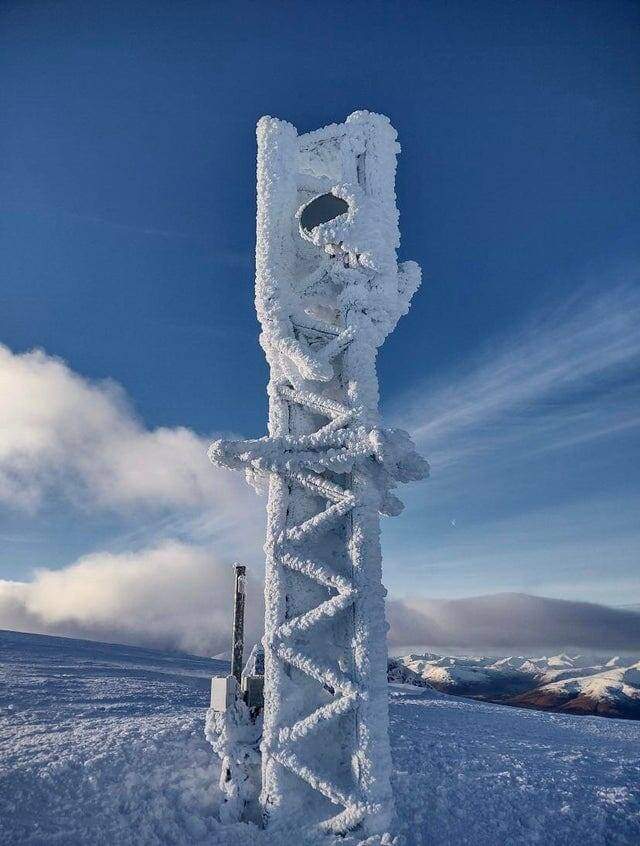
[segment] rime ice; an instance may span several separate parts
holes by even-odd
[[[420,283],[420,268],[413,262],[397,264],[399,233],[394,184],[397,152],[396,133],[386,117],[362,111],[350,115],[344,123],[299,136],[293,125],[266,116],[258,124],[258,199],[256,269],[256,308],[262,327],[261,341],[271,370],[269,436],[254,441],[218,441],[209,448],[212,462],[246,471],[250,483],[269,490],[265,591],[265,694],[261,802],[268,827],[287,829],[301,822],[332,835],[352,831],[379,838],[391,827],[393,808],[390,779],[384,602],[379,537],[379,514],[397,515],[403,506],[392,491],[398,483],[423,478],[428,469],[404,431],[381,428],[378,416],[377,349],[405,312]]]

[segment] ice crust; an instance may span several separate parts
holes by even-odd
[[[265,586],[265,707],[262,746],[262,805],[268,827],[287,825],[296,819],[329,836],[356,830],[367,836],[383,837],[392,824],[386,678],[386,632],[379,537],[379,514],[398,515],[403,505],[393,492],[397,484],[425,477],[428,469],[405,431],[381,427],[378,416],[377,349],[405,312],[420,283],[420,269],[414,262],[396,263],[399,234],[395,192],[397,134],[385,116],[358,110],[344,121],[301,136],[290,123],[266,116],[258,122],[256,308],[262,329],[260,340],[270,367],[269,436],[249,441],[215,441],[209,456],[217,464],[243,470],[257,490],[269,490]],[[299,224],[306,204],[329,192],[345,201],[349,210],[309,230]]]

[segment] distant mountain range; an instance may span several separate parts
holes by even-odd
[[[389,662],[389,681],[432,687],[442,692],[514,706],[576,714],[587,714],[640,720],[640,661],[637,657],[625,657],[615,656],[604,660],[586,656],[561,654],[536,658],[517,656],[500,657],[448,656],[426,653],[393,658]]]

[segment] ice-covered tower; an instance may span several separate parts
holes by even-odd
[[[291,124],[265,116],[258,124],[256,307],[262,327],[261,342],[271,369],[269,437],[248,441],[218,441],[209,449],[212,462],[245,470],[252,484],[269,489],[265,590],[265,702],[262,753],[262,802],[266,825],[277,829],[301,822],[332,834],[354,830],[366,836],[384,833],[390,827],[392,811],[386,670],[386,630],[379,536],[379,514],[397,515],[403,506],[391,491],[397,483],[425,477],[427,468],[404,431],[381,428],[378,415],[377,349],[405,312],[420,282],[420,269],[413,261],[397,265],[398,215],[395,199],[396,133],[386,117],[360,110],[343,122],[300,136]]]

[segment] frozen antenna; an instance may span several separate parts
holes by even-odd
[[[231,673],[235,678],[239,685],[241,682],[243,660],[244,638],[244,620],[245,598],[246,566],[238,563],[234,563],[234,574],[235,576],[234,595],[233,633],[232,640]]]
[[[221,760],[220,789],[226,800],[220,808],[220,817],[223,822],[235,822],[242,818],[249,819],[256,816],[259,775],[259,747],[261,724],[263,677],[243,671],[244,621],[246,566],[234,563],[234,601],[231,661],[231,674],[223,677],[213,677],[211,681],[211,706],[207,716],[205,733]]]
[[[256,307],[262,327],[261,341],[270,367],[269,436],[254,441],[216,441],[209,450],[214,463],[245,470],[251,483],[269,488],[265,591],[265,691],[261,801],[265,826],[289,828],[305,823],[332,836],[350,831],[367,836],[385,834],[392,822],[386,669],[386,631],[379,537],[379,514],[398,514],[403,505],[392,492],[397,483],[425,477],[428,469],[405,432],[379,426],[376,351],[407,309],[421,279],[416,263],[397,264],[398,216],[395,199],[396,133],[385,116],[359,111],[340,123],[301,136],[286,122],[265,116],[258,124],[258,181]]]

